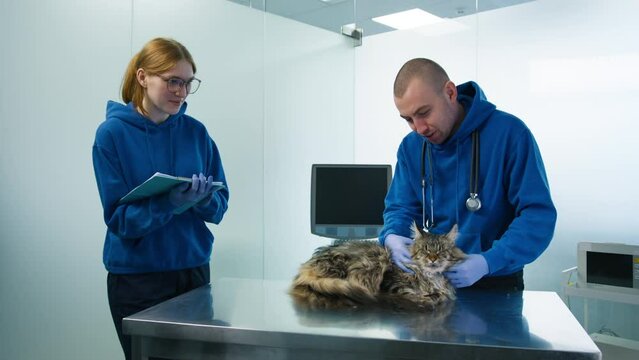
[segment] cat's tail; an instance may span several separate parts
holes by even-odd
[[[338,278],[329,278],[320,276],[310,268],[302,268],[298,276],[294,279],[293,284],[289,292],[298,302],[304,303],[314,308],[349,307],[365,304],[375,303],[377,301],[374,291],[356,282]]]

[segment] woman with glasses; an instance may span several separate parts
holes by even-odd
[[[93,148],[93,164],[107,229],[102,260],[108,272],[107,285],[109,303],[118,336],[127,359],[131,356],[130,337],[122,335],[122,318],[205,284],[210,280],[209,264],[214,237],[207,227],[206,222],[218,224],[227,210],[229,194],[226,188],[212,192],[213,182],[226,183],[222,162],[216,145],[202,123],[186,114],[186,97],[196,92],[201,82],[195,77],[196,67],[189,51],[180,43],[171,39],[157,38],[150,41],[131,59],[123,79],[122,90],[123,104],[111,101],[107,103],[106,120],[98,127]],[[118,203],[120,198],[157,172],[191,178],[191,182],[180,185],[165,193],[125,204]],[[187,204],[196,204],[186,211],[178,214],[173,211]]]

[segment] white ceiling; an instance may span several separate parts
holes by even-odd
[[[354,23],[363,30],[363,36],[372,35],[394,30],[386,26],[372,21],[371,18],[415,8],[419,8],[443,18],[452,18],[470,15],[477,13],[528,2],[534,0],[227,0],[240,4],[278,15],[335,32],[340,32],[342,25]]]

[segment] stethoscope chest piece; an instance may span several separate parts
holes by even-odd
[[[481,207],[481,202],[478,196],[479,170],[479,134],[477,130],[472,133],[472,150],[470,172],[469,183],[470,195],[466,202],[466,207],[470,212],[474,212],[478,211]]]
[[[479,195],[475,193],[471,193],[469,198],[466,201],[466,207],[469,211],[474,212],[478,211],[481,207],[481,202],[478,196]]]

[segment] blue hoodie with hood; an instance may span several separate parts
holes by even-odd
[[[531,132],[521,120],[512,115],[496,109],[495,105],[487,101],[482,89],[474,81],[458,85],[458,101],[464,107],[466,115],[457,131],[442,144],[430,144],[432,157],[434,211],[434,233],[446,233],[457,223],[460,230],[455,244],[467,254],[481,254],[486,258],[490,276],[508,275],[523,269],[524,265],[534,261],[547,247],[553,236],[557,214],[552,201],[544,167],[538,147]],[[422,195],[420,163],[423,143],[429,141],[416,132],[412,132],[403,139],[397,153],[397,162],[393,180],[385,201],[384,226],[379,238],[382,245],[387,234],[394,234],[410,237],[410,226],[413,221],[422,226]],[[471,133],[478,130],[480,150],[479,186],[478,193],[483,206],[477,212],[470,212],[465,205],[470,193],[469,184],[472,142]],[[430,188],[426,184],[426,218],[430,219]],[[424,166],[428,178],[429,168],[428,159],[424,159]]]
[[[109,101],[107,105],[106,120],[98,127],[93,148],[93,164],[107,229],[103,253],[103,262],[109,272],[123,274],[170,271],[197,267],[209,263],[214,238],[204,222],[219,223],[227,209],[229,194],[227,188],[215,192],[209,205],[205,206],[197,205],[179,215],[172,214],[176,206],[172,205],[166,193],[127,204],[118,204],[119,199],[157,172],[186,177],[201,173],[227,184],[218,149],[203,124],[184,113],[187,106],[185,102],[179,111],[160,124],[156,124],[136,111],[131,102],[127,105]]]

